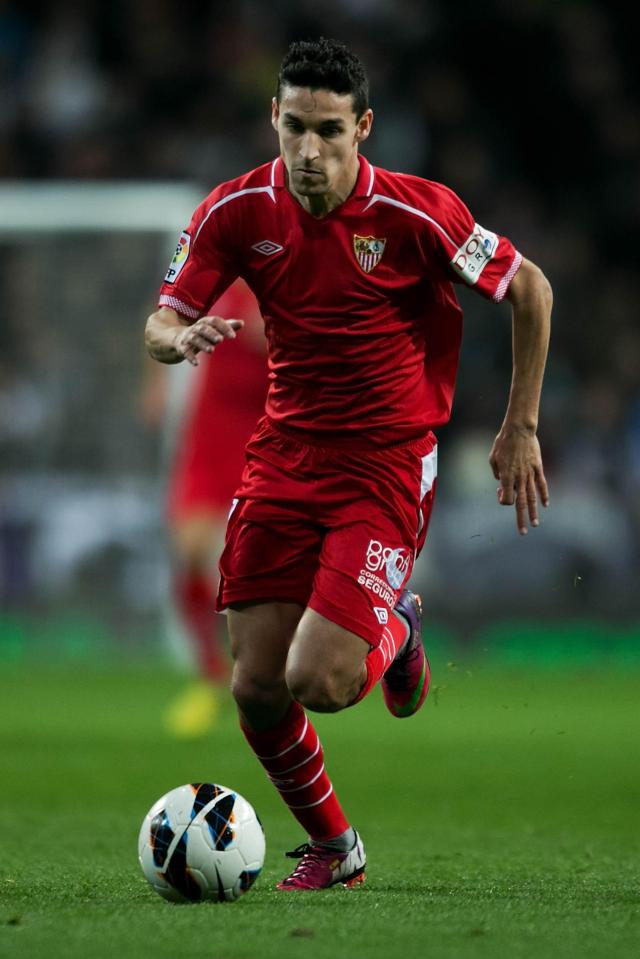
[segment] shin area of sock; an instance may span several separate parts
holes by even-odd
[[[335,794],[332,784],[325,769],[323,751],[318,735],[301,706],[294,701],[285,717],[272,729],[256,732],[241,724],[246,739],[264,768],[269,778],[296,819],[309,835],[315,840],[328,840],[340,835],[350,827]]]

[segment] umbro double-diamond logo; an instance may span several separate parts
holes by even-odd
[[[270,256],[283,250],[283,246],[269,240],[264,240],[255,244],[250,248],[266,256]]]

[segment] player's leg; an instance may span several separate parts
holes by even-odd
[[[257,602],[246,601],[235,603],[229,607],[227,615],[233,666],[231,690],[237,705],[243,729],[249,729],[257,734],[279,725],[291,707],[292,698],[285,679],[286,662],[291,642],[304,608],[297,603],[279,602]]]
[[[335,801],[332,787],[324,769],[320,744],[301,706],[317,711],[332,712],[344,708],[358,697],[367,680],[369,646],[362,637],[331,621],[313,609],[307,608],[296,629],[288,652],[285,676],[287,687],[294,701],[292,709],[297,711],[300,724],[296,729],[297,737],[279,756],[273,755],[267,768],[291,809],[309,832],[310,841],[289,854],[300,861],[293,872],[278,885],[282,890],[315,890],[341,883],[351,886],[363,881],[366,862],[363,844],[357,833],[348,823]],[[383,648],[387,657],[392,658],[394,649],[406,640],[408,631],[401,619],[392,618],[395,624],[393,632],[386,628]],[[334,808],[334,814],[326,817],[329,808]]]
[[[336,712],[363,698],[378,681],[394,660],[410,636],[410,626],[403,615],[389,615],[385,624],[378,624],[375,633],[376,644],[372,645],[362,636],[351,631],[312,608],[307,608],[296,630],[287,659],[286,676],[287,685],[294,699],[306,708],[320,712]]]
[[[226,516],[210,510],[203,509],[176,518],[171,525],[174,559],[175,597],[179,610],[193,642],[201,675],[213,682],[222,682],[227,679],[229,667],[225,653],[223,639],[224,623],[215,613],[215,584],[217,577],[215,570],[216,561],[223,544]]]
[[[291,681],[309,706],[329,712],[362,700],[381,679],[386,706],[397,718],[413,715],[423,704],[429,685],[429,666],[422,640],[420,598],[406,587],[414,560],[424,544],[432,508],[435,489],[436,459],[435,438],[430,436],[405,448],[361,454],[356,464],[348,453],[341,456],[335,471],[337,487],[327,486],[329,532],[324,538],[308,610],[301,623],[290,653]],[[311,649],[323,642],[323,655],[312,657]],[[342,491],[343,503],[337,499]]]
[[[359,702],[382,680],[385,702],[390,711],[398,717],[415,714],[425,700],[429,683],[429,669],[421,634],[421,602],[419,596],[402,586],[409,577],[413,559],[413,545],[406,547],[387,516],[376,522],[373,508],[366,520],[351,522],[348,528],[327,534],[312,595],[291,647],[287,669],[288,683],[296,698],[311,710],[334,712]],[[388,569],[385,557],[389,557],[394,569]]]
[[[302,605],[292,603],[266,602],[234,604],[228,612],[232,654],[234,659],[232,691],[240,712],[241,724],[246,739],[289,809],[310,837],[309,848],[315,850],[302,873],[298,872],[293,888],[321,888],[337,882],[354,882],[364,874],[364,854],[361,843],[345,817],[325,768],[322,745],[314,728],[303,708],[292,696],[286,681],[287,659],[291,643],[303,611]]]
[[[226,682],[229,674],[229,666],[224,647],[225,619],[215,614],[215,561],[222,545],[225,518],[217,512],[204,508],[180,512],[171,518],[170,531],[172,542],[172,591],[176,611],[189,642],[197,666],[199,678],[182,691],[167,710],[166,721],[169,729],[180,737],[200,735],[208,731],[215,722],[218,709],[218,695],[216,687]]]

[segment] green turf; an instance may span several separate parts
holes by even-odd
[[[158,717],[179,680],[167,671],[91,671],[85,666],[38,670],[5,665],[0,678],[0,956],[4,959],[76,957],[131,959],[197,956],[215,959],[333,959],[344,956],[390,959],[486,957],[490,959],[600,957],[622,959],[640,954],[638,731],[639,672],[521,672],[441,667],[427,705],[415,719],[395,720],[386,714],[377,694],[351,712],[318,719],[330,770],[346,810],[365,838],[369,861],[366,886],[350,892],[340,888],[312,895],[275,893],[272,887],[288,866],[281,853],[302,840],[302,834],[265,781],[237,731],[230,705],[212,739],[183,745],[164,737]],[[259,881],[244,899],[233,905],[171,906],[148,888],[136,863],[136,835],[145,810],[168,788],[193,780],[216,780],[241,790],[257,807],[267,832],[267,861]]]

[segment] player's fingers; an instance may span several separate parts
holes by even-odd
[[[199,321],[190,328],[186,335],[189,338],[193,341],[195,338],[199,337],[211,343],[215,346],[224,339],[224,333],[206,321],[207,318]]]
[[[190,344],[192,348],[209,353],[222,341],[223,337],[219,334],[213,335],[206,333],[194,331],[191,337]]]
[[[496,457],[492,452],[489,457],[489,463],[491,467],[494,477],[497,481],[500,477],[499,470]]]
[[[187,337],[188,330],[181,330],[174,341],[174,345],[176,352],[184,358],[188,359],[187,353],[190,349],[189,345],[189,341]]]
[[[532,527],[536,527],[539,525],[539,521],[537,509],[537,496],[534,476],[530,473],[527,477],[527,482],[526,491],[529,520]]]
[[[196,353],[187,343],[179,351],[184,358],[193,366],[197,366],[198,362]]]
[[[512,473],[505,473],[503,474],[499,474],[499,477],[501,484],[497,491],[499,501],[501,505],[509,506],[514,504],[514,477]]]
[[[528,506],[526,482],[521,478],[518,482],[515,499],[515,506],[517,527],[520,534],[524,536],[527,532],[527,510]]]
[[[206,322],[210,328],[215,330],[223,336],[227,338],[236,338],[236,330],[241,329],[245,322],[237,318],[227,319],[217,316],[209,316],[204,318],[201,322]]]
[[[179,355],[186,359],[193,365],[197,365],[196,355],[201,350],[210,351],[211,347],[208,342],[203,340],[197,343],[197,334],[192,327],[181,332],[175,343],[175,348]]]
[[[545,508],[549,505],[549,493],[547,483],[542,466],[536,467],[535,476],[535,483],[542,503]]]

